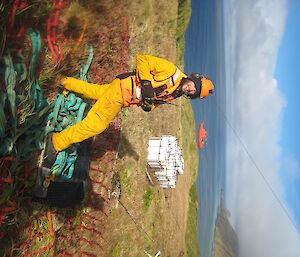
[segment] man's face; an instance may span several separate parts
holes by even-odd
[[[188,95],[192,95],[196,92],[196,88],[194,82],[190,80],[186,80],[184,84],[182,86],[182,90],[184,94]]]

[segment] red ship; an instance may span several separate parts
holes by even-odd
[[[203,148],[204,146],[206,136],[206,132],[203,126],[203,123],[201,123],[199,127],[198,134],[198,144],[199,148]]]

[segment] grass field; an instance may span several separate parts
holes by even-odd
[[[146,114],[141,109],[134,107],[122,112],[122,136],[119,148],[119,155],[114,168],[114,172],[120,181],[122,190],[121,201],[130,213],[131,218],[126,211],[117,201],[113,202],[111,212],[105,222],[106,228],[101,256],[145,256],[144,249],[153,256],[159,249],[164,256],[188,256],[192,252],[197,256],[197,248],[195,224],[197,216],[194,185],[197,174],[198,155],[195,140],[195,125],[191,106],[188,99],[183,98],[174,101],[175,105],[164,106]],[[126,67],[129,71],[135,68],[135,58],[138,53],[145,53],[155,55],[169,60],[182,67],[183,47],[181,43],[190,12],[188,8],[190,2],[173,0],[167,1],[142,0],[136,1],[106,1],[72,1],[69,11],[65,10],[61,23],[65,25],[65,32],[68,38],[68,45],[63,47],[64,57],[62,63],[52,63],[47,58],[50,54],[49,49],[45,49],[43,62],[43,68],[40,75],[41,85],[47,96],[61,76],[72,74],[85,62],[87,55],[83,46],[87,44],[93,44],[95,53],[106,51],[105,57],[99,60],[99,64],[112,65],[118,44],[123,42],[116,40],[107,49],[101,45],[101,33],[109,38],[111,31],[116,39],[123,33],[123,22],[127,17],[129,29],[129,44]],[[147,142],[150,137],[160,136],[166,134],[174,135],[178,138],[185,162],[184,174],[178,177],[176,189],[164,190],[154,181],[154,186],[150,185],[145,175],[147,148]],[[50,228],[48,216],[37,217],[40,211],[49,212],[48,206],[40,203],[32,203],[33,219],[30,227],[36,234],[43,234],[43,237],[39,236],[30,250],[29,254],[49,245],[53,239],[48,232]],[[7,246],[31,239],[24,229],[19,238],[8,238],[0,242]],[[22,220],[31,220],[26,210],[19,210],[16,220],[5,219],[5,223],[18,222],[17,226],[22,226]],[[80,226],[84,205],[72,211],[74,226]],[[40,6],[37,1],[32,1],[36,4],[31,8],[40,12],[40,17],[45,18],[41,6],[49,11],[50,1],[45,1]],[[61,233],[69,228],[64,227],[64,223],[58,219],[52,219],[53,228]],[[101,82],[107,82],[111,80],[114,74],[104,74]],[[30,189],[34,183],[34,177],[25,185]],[[52,256],[54,249],[49,249],[46,254]],[[17,254],[24,255],[22,248]],[[19,17],[23,14],[18,12]]]
[[[197,202],[198,200],[196,186],[194,183],[193,185],[190,189],[189,196],[190,196],[188,212],[187,224],[187,228],[185,236],[186,244],[186,255],[190,257],[196,257],[200,256],[197,239],[197,226],[198,210],[198,206]]]

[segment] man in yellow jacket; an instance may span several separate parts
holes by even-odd
[[[213,83],[203,75],[198,73],[194,73],[188,76],[183,73],[172,63],[166,60],[156,57],[148,55],[138,55],[136,59],[136,72],[132,73],[122,74],[115,79],[109,84],[100,85],[92,84],[70,77],[62,79],[61,83],[66,89],[77,93],[86,98],[93,99],[97,101],[83,120],[76,124],[60,132],[53,134],[52,139],[53,145],[56,151],[64,150],[74,143],[79,142],[103,132],[118,113],[122,107],[129,107],[133,105],[139,106],[145,111],[150,111],[159,105],[170,102],[176,98],[185,95],[191,99],[198,98],[204,98],[214,91]]]

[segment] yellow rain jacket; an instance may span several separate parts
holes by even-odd
[[[111,84],[98,85],[85,82],[74,78],[68,77],[62,80],[61,83],[67,90],[75,92],[86,98],[93,99],[97,101],[83,120],[76,124],[60,132],[53,134],[53,145],[57,152],[65,149],[74,143],[79,142],[103,132],[118,113],[123,106],[128,107],[134,105],[139,105],[139,101],[137,95],[137,89],[139,80],[147,80],[151,81],[153,87],[156,91],[157,98],[169,101],[174,100],[172,94],[178,87],[182,78],[187,76],[182,72],[172,63],[166,60],[156,57],[148,55],[138,55],[136,59],[136,74],[123,79],[114,79]],[[157,105],[152,105],[153,110]]]
[[[136,59],[136,75],[121,80],[121,85],[122,93],[124,101],[124,106],[127,107],[139,103],[139,100],[137,98],[137,88],[139,80],[149,80],[156,93],[157,100],[164,100],[169,102],[175,98],[171,95],[178,87],[182,79],[183,78],[187,77],[184,73],[179,70],[174,64],[164,59],[148,55],[138,55]],[[152,110],[157,106],[153,105]]]

